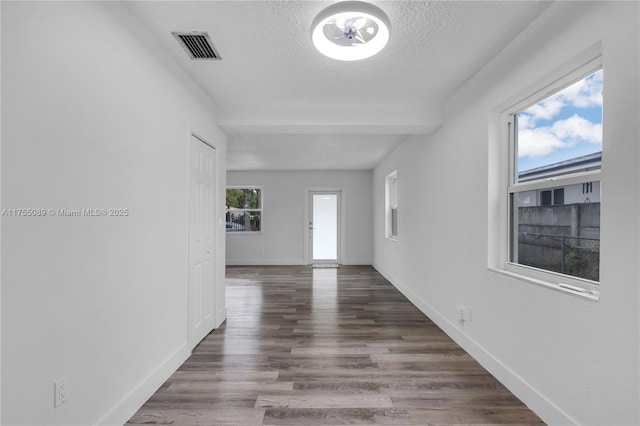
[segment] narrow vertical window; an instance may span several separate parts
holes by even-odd
[[[386,177],[386,215],[387,219],[386,226],[386,237],[393,239],[397,239],[398,235],[398,195],[397,176],[397,172],[395,171]]]

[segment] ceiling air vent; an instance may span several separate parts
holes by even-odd
[[[221,58],[211,42],[209,36],[206,32],[190,32],[186,33],[176,32],[171,32],[190,55],[191,59],[198,60],[220,60]]]

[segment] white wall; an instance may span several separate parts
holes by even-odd
[[[308,227],[305,221],[305,188],[317,187],[324,188],[343,188],[342,208],[344,212],[342,258],[342,264],[372,264],[372,202],[371,171],[236,171],[228,171],[227,176],[228,185],[245,185],[262,186],[264,208],[262,222],[263,233],[256,235],[227,234],[227,265],[298,265],[305,264],[305,234]]]
[[[218,147],[219,206],[224,203],[226,137],[215,125],[216,107],[161,50],[122,4],[87,2],[2,3],[2,208],[129,208],[129,217],[2,217],[2,424],[59,425],[122,424],[187,356],[187,213],[188,146],[192,131]],[[53,382],[66,375],[71,399],[57,409],[53,408]],[[224,286],[217,294],[219,312],[224,312]],[[218,281],[223,282],[224,254],[218,264]],[[220,235],[217,252],[224,253],[224,235]]]
[[[639,425],[639,260],[640,204],[639,149],[639,6],[637,2],[619,3],[560,2],[553,5],[517,39],[465,85],[448,101],[443,126],[429,137],[413,137],[396,148],[374,171],[374,265],[416,304],[550,424]],[[495,169],[490,169],[487,160],[493,153],[488,135],[489,120],[496,107],[597,42],[602,41],[605,83],[602,214],[601,297],[597,303],[488,271],[488,245],[495,236],[489,234],[489,183],[495,181]],[[384,177],[397,168],[399,183],[399,242],[384,238]],[[463,304],[472,308],[472,320],[463,326],[457,321],[457,306]]]

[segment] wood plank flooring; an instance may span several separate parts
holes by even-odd
[[[542,421],[446,335],[371,267],[343,267],[336,269],[301,267],[228,267],[227,272],[227,297],[228,321],[198,344],[191,356],[126,424],[199,425],[327,425],[350,424],[424,425],[480,424],[539,425]]]

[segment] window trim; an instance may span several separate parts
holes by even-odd
[[[525,282],[593,301],[599,300],[601,287],[600,283],[585,279],[510,262],[512,220],[511,215],[511,198],[513,193],[531,190],[547,189],[558,186],[599,181],[601,190],[603,185],[601,169],[574,173],[566,176],[551,177],[516,183],[515,114],[544,99],[599,70],[604,68],[601,55],[601,45],[597,43],[579,55],[522,92],[520,96],[515,96],[495,109],[490,115],[489,126],[489,159],[490,157],[488,236],[489,247],[488,254],[488,270]],[[492,164],[497,168],[492,174]]]
[[[262,235],[264,230],[263,225],[264,215],[263,217],[264,209],[264,190],[262,186],[258,185],[228,185],[225,190],[225,235]],[[231,211],[226,208],[226,191],[229,189],[256,189],[260,190],[260,209],[238,209],[234,211],[249,212],[260,212],[260,231],[228,231],[226,228],[226,214]]]

